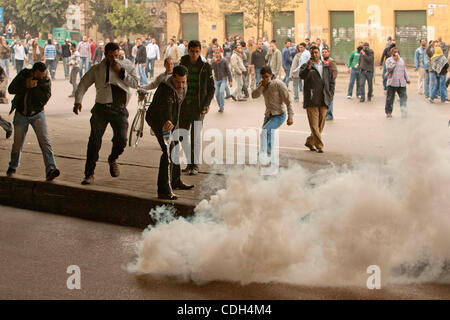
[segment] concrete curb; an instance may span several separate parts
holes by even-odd
[[[137,197],[106,190],[85,189],[66,183],[52,183],[27,179],[17,178],[0,177],[0,204],[25,209],[52,213],[94,221],[138,228],[143,229],[154,222],[148,214],[153,207],[164,205],[174,205],[177,215],[185,217],[193,215],[195,205]]]

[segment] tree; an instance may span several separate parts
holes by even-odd
[[[25,33],[28,32],[34,36],[38,36],[38,31],[35,27],[28,24],[23,20],[19,14],[19,11],[17,7],[16,0],[0,0],[0,7],[4,7],[4,26],[11,20],[16,27],[18,34],[22,37],[24,37]],[[3,33],[4,28],[1,32]]]
[[[71,0],[16,0],[18,12],[20,16],[26,23],[35,28],[40,32],[45,33],[50,33],[54,27],[60,27],[66,23],[66,12]]]
[[[106,15],[113,12],[113,8],[111,0],[88,0],[90,14],[87,20],[87,26],[90,28],[94,26],[98,26],[98,31],[106,38],[112,38],[114,35],[115,29]]]
[[[154,23],[152,17],[148,13],[145,4],[138,5],[129,0],[128,9],[121,0],[113,0],[112,5],[113,11],[106,14],[106,17],[114,29],[115,36],[128,36],[131,34],[146,34],[152,32],[154,28]]]
[[[256,0],[252,1],[232,0],[220,0],[221,4],[220,5],[221,11],[227,14],[235,12],[244,12],[244,22],[245,28],[256,27],[257,29],[257,38],[263,37],[264,27],[265,22],[269,22],[273,23],[277,17],[278,13],[282,11],[285,8],[295,8],[297,5],[297,1],[293,0]]]

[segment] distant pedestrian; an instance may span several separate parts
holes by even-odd
[[[164,59],[166,58],[170,58],[174,63],[174,64],[176,67],[179,63],[181,58],[179,52],[179,51],[174,39],[170,39],[172,40],[169,40],[169,43],[164,53]]]
[[[320,52],[318,46],[312,46],[310,50],[312,58],[300,68],[300,76],[304,81],[304,104],[303,106],[306,110],[311,131],[311,135],[307,139],[305,145],[307,147],[312,151],[323,153],[323,149],[324,145],[321,134],[325,125],[326,115],[328,107],[333,99],[335,87],[332,70],[327,64],[320,60]]]
[[[156,43],[156,39],[152,38],[150,43],[146,46],[147,62],[146,70],[146,74],[150,73],[150,78],[153,79],[154,77],[155,66],[155,62],[161,58],[160,55],[160,50],[158,44]],[[174,62],[171,59],[172,63]]]
[[[369,47],[369,43],[365,42],[363,45],[363,49],[361,50],[361,54],[359,58],[358,66],[360,69],[360,89],[361,95],[360,102],[365,102],[365,84],[367,80],[368,86],[368,91],[367,100],[370,101],[373,95],[373,87],[374,65],[374,51]]]
[[[282,55],[282,66],[284,70],[285,74],[283,81],[289,89],[290,76],[293,59],[297,52],[296,48],[292,46],[292,42],[290,38],[285,41],[285,47],[283,48]]]
[[[70,73],[69,67],[68,64],[72,53],[71,52],[70,48],[71,44],[69,39],[66,39],[64,43],[61,45],[62,55],[62,60],[63,62],[65,79],[69,79]]]
[[[25,48],[22,44],[22,42],[20,39],[14,47],[14,55],[16,70],[16,71],[18,75],[23,68],[24,70],[25,64],[25,63],[27,60],[27,56],[25,52]]]
[[[338,73],[338,69],[336,63],[334,59],[330,57],[330,54],[329,49],[324,47],[321,52],[323,61],[328,64],[328,65],[331,69],[333,74],[333,81],[336,82],[336,80]],[[328,108],[326,116],[326,120],[332,120],[334,119],[333,108],[333,103],[334,99],[332,98],[330,103],[328,106]],[[334,88],[336,85],[336,83],[334,83]]]
[[[0,37],[0,66],[3,67],[4,71],[5,71],[8,78],[9,78],[9,60],[11,56],[11,50],[7,43],[5,38],[4,37]]]
[[[7,36],[8,39],[12,39],[13,35],[17,34],[16,33],[16,26],[12,23],[11,19],[8,24],[5,27],[5,32]]]
[[[252,68],[252,72],[255,77],[255,85],[257,86],[261,80],[261,72],[260,74],[261,69],[265,66],[265,58],[267,54],[267,52],[263,47],[263,45],[262,40],[258,40],[256,48],[251,57]]]
[[[93,59],[93,65],[99,64],[102,61],[104,57],[104,45],[105,45],[103,41],[100,41],[98,46],[95,51]],[[134,50],[134,47],[133,48]]]
[[[356,83],[356,95],[359,99],[361,97],[360,82],[360,69],[358,63],[360,55],[360,53],[363,48],[362,46],[359,46],[356,50],[352,51],[352,52],[349,58],[347,66],[348,68],[348,73],[350,73],[350,80],[347,92],[347,99],[352,99],[353,89]]]
[[[174,67],[174,65],[170,58],[166,58],[164,61],[165,72],[162,73],[157,76],[156,79],[149,84],[145,86],[141,86],[139,87],[145,90],[150,90],[157,89],[160,84],[168,79],[172,75]]]
[[[242,54],[242,46],[238,42],[233,51],[231,58],[231,69],[234,75],[235,88],[231,96],[233,100],[238,101],[247,101],[243,97],[242,91],[243,83],[243,73],[247,71],[243,63]]]
[[[385,110],[386,115],[388,118],[392,117],[393,105],[396,92],[399,97],[400,101],[400,105],[402,117],[407,117],[407,92],[406,85],[410,83],[410,79],[409,78],[406,70],[406,66],[404,60],[400,57],[398,47],[393,47],[390,53],[390,57],[386,61],[386,68],[387,74],[385,75],[387,79],[387,92]]]
[[[418,87],[417,85],[419,95],[425,95],[425,98],[429,98],[430,93],[429,86],[429,75],[428,73],[430,60],[426,52],[427,43],[425,39],[421,39],[419,48],[416,49],[414,57],[414,70],[418,72]]]
[[[89,69],[89,63],[91,55],[91,49],[87,36],[83,36],[82,41],[79,42],[77,46],[77,50],[80,54],[81,61],[80,70],[80,79]]]
[[[383,88],[386,95],[387,89],[387,83],[386,70],[386,66],[385,62],[390,56],[391,49],[396,46],[396,41],[390,37],[387,39],[391,38],[388,40],[387,45],[383,51],[380,61],[379,68],[382,72]]]
[[[91,85],[95,83],[96,91],[96,95],[95,104],[91,111],[91,133],[89,138],[85,171],[85,177],[81,184],[86,185],[91,185],[94,181],[94,173],[100,150],[104,133],[108,124],[110,124],[113,130],[113,144],[111,153],[108,159],[111,177],[117,177],[121,174],[117,161],[118,157],[123,153],[127,142],[128,126],[128,112],[126,108],[130,98],[131,92],[130,87],[134,88],[138,88],[138,78],[135,70],[129,62],[119,60],[119,53],[120,49],[119,45],[114,43],[108,43],[105,47],[105,57],[100,64],[93,66],[81,79],[75,94],[75,102],[73,110],[76,115],[82,110],[82,100],[85,94]]]
[[[434,54],[431,58],[432,72],[434,73],[437,80],[432,92],[430,96],[430,101],[432,104],[437,97],[439,92],[442,103],[450,103],[450,101],[447,101],[448,95],[446,84],[446,77],[449,67],[448,59],[446,57],[443,53],[443,51],[441,47],[436,46],[434,49]]]
[[[9,93],[15,95],[12,104],[10,114],[15,110],[14,121],[14,141],[11,153],[11,160],[7,172],[7,177],[12,177],[19,166],[21,154],[29,125],[32,126],[35,132],[43,155],[45,166],[46,180],[50,181],[58,177],[60,173],[56,166],[53,152],[49,138],[44,108],[51,96],[51,82],[47,75],[47,68],[45,64],[38,62],[33,65],[32,69],[22,69],[10,84],[8,89]]]
[[[90,38],[89,41],[90,48],[90,52],[89,61],[88,70],[92,67],[93,63],[93,59],[97,46],[92,38]]]
[[[51,78],[53,80],[55,79],[56,67],[56,63],[58,62],[56,58],[57,53],[56,48],[53,44],[51,39],[49,39],[47,44],[45,47],[44,52],[45,62],[47,66],[48,71],[50,72]]]
[[[78,86],[77,77],[79,73],[80,65],[81,60],[79,52],[76,49],[76,45],[73,43],[70,45],[71,55],[69,62],[67,63],[67,67],[71,67],[70,76],[70,84],[72,84],[73,89],[71,95],[68,96],[70,97],[74,97]]]
[[[214,76],[215,90],[215,94],[217,102],[219,106],[219,112],[223,112],[224,110],[225,99],[224,94],[227,83],[227,79],[228,81],[229,87],[232,87],[232,77],[229,65],[227,61],[222,56],[221,52],[217,49],[215,53],[215,58],[212,64],[212,68]]]
[[[266,61],[267,65],[271,67],[273,75],[277,78],[281,77],[282,60],[282,56],[281,52],[277,47],[276,41],[272,40],[269,46],[269,50],[266,56]]]
[[[306,63],[311,57],[310,52],[306,48],[306,43],[302,42],[298,47],[298,52],[295,56],[291,68],[291,76],[293,81],[294,99],[295,102],[299,102],[299,91],[303,91],[303,81],[304,80],[300,79],[299,72],[302,65]]]
[[[138,38],[137,40],[136,38],[137,53],[136,57],[135,62],[138,68],[139,79],[139,84],[142,85],[146,85],[148,84],[148,80],[145,72],[145,68],[147,59],[146,46],[142,43],[140,38]]]

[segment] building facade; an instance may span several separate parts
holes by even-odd
[[[449,0],[349,0],[345,1],[327,0],[310,0],[310,36],[312,40],[317,38],[326,39],[333,55],[339,63],[345,63],[352,50],[357,46],[360,41],[369,42],[378,61],[386,44],[386,39],[390,36],[396,39],[402,55],[410,65],[413,59],[414,52],[418,45],[421,38],[434,39],[441,37],[445,41],[450,42]],[[228,35],[241,35],[245,39],[256,36],[256,27],[246,28],[245,23],[245,12],[236,12],[225,14],[220,7],[221,2],[217,0],[208,0],[199,8],[199,0],[186,0],[184,4],[181,19],[176,6],[169,3],[167,10],[167,37],[176,36],[181,25],[183,39],[194,39],[205,40],[209,43],[214,38],[218,38],[221,44]],[[306,0],[300,0],[295,8],[287,8],[278,14],[273,23],[265,22],[264,30],[269,39],[276,39],[279,47],[283,46],[286,38],[295,39],[296,44],[303,41],[306,35]]]

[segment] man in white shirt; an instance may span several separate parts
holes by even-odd
[[[17,75],[24,67],[24,61],[28,60],[27,59],[25,52],[25,49],[23,45],[21,40],[20,39],[14,47],[14,57],[16,65],[16,67]]]
[[[150,43],[146,46],[147,56],[146,73],[148,78],[148,74],[150,73],[150,78],[153,79],[154,75],[154,69],[155,61],[160,59],[160,52],[159,47],[156,43],[156,39],[152,38]]]
[[[130,88],[138,88],[138,82],[139,80],[133,65],[125,60],[119,60],[119,54],[120,48],[118,43],[108,43],[105,47],[105,57],[100,64],[95,65],[84,75],[79,84],[75,94],[75,102],[73,110],[76,115],[81,111],[82,107],[81,103],[84,95],[90,86],[95,83],[96,91],[96,103],[91,111],[92,115],[90,120],[91,126],[91,131],[89,139],[86,164],[85,169],[85,177],[81,184],[86,185],[91,185],[94,181],[94,173],[102,142],[102,138],[108,124],[110,124],[113,130],[113,144],[111,153],[108,159],[111,177],[118,177],[120,173],[119,167],[116,161],[123,152],[127,143],[128,121],[128,112],[126,107],[130,99],[131,93]]]

